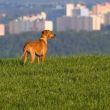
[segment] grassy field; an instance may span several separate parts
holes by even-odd
[[[48,57],[46,62],[47,63],[38,65],[37,63],[31,65],[28,63],[25,65],[21,65],[20,61],[16,59],[1,59],[0,62],[0,110],[110,110],[110,56],[71,56],[69,57]]]

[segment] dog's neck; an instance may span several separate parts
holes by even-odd
[[[47,36],[43,36],[42,38],[42,35],[40,39],[44,41],[45,43],[46,45],[47,43]]]

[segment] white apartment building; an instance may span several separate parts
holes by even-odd
[[[66,3],[66,16],[73,16],[73,10],[75,7],[76,6],[72,3],[68,3],[67,5]]]
[[[53,22],[48,20],[46,20],[46,14],[42,12],[42,13],[36,16],[27,16],[19,17],[18,19],[14,20],[9,23],[9,33],[12,34],[17,34],[25,32],[35,31],[39,32],[45,30],[53,30]]]
[[[101,30],[102,22],[102,18],[100,16],[96,15],[92,15],[91,18],[92,16],[92,27],[93,31],[100,31]]]
[[[5,25],[4,24],[0,24],[0,36],[4,36],[5,34]]]
[[[106,26],[110,25],[110,12],[104,15],[104,26]]]
[[[34,20],[33,30],[39,32],[43,31],[44,30],[51,30],[52,32],[53,28],[53,22],[48,20],[36,20],[35,22]]]
[[[82,9],[77,8],[72,11],[74,17],[75,16],[89,16],[90,11],[89,10],[89,9],[85,7],[86,8],[80,8]]]
[[[9,25],[9,33],[12,34],[19,34],[20,33],[32,31],[33,26],[33,22],[29,21],[15,20],[14,20],[10,22]]]
[[[69,30],[82,31],[99,31],[101,28],[101,21],[100,17],[93,15],[95,16],[80,16],[66,17],[68,16],[61,17],[57,19],[57,31],[65,31]]]
[[[101,30],[101,26],[103,21],[103,18],[99,15],[90,15],[90,11],[89,10],[86,6],[86,5],[79,3],[77,4],[67,4],[66,7],[66,16],[61,17],[57,18],[57,31],[65,31],[69,30],[80,31],[97,31]]]
[[[88,16],[90,12],[89,11],[89,10],[86,6],[86,5],[79,3],[75,4],[71,3],[67,3],[69,4],[66,4],[66,16]]]

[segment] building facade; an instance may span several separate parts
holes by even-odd
[[[66,16],[73,16],[73,10],[75,7],[76,6],[72,3],[68,3],[67,5],[66,3]]]
[[[57,19],[57,31],[66,31],[70,30],[79,31],[77,32],[82,31],[99,31],[101,28],[101,21],[100,17],[96,16],[75,16],[71,17],[63,16],[65,17],[61,17]]]
[[[109,26],[110,24],[110,12],[106,14],[105,13],[104,20],[104,26]]]
[[[77,8],[72,11],[73,12],[73,16],[89,16],[89,9],[87,8],[80,8],[82,9]]]
[[[36,15],[38,16],[26,16],[20,17],[17,19],[9,22],[9,26],[8,24],[9,29],[9,33],[12,34],[19,34],[25,32],[37,31],[38,32],[45,30],[53,30],[53,22],[48,20],[46,20],[46,14],[42,12],[43,13]]]
[[[66,16],[88,16],[89,14],[89,9],[86,7],[87,6],[81,3],[74,4],[72,3],[68,3],[70,4],[66,4]]]
[[[107,13],[110,12],[110,3],[107,2],[102,4],[98,4],[94,6],[93,7],[91,13],[97,15],[102,15]]]
[[[66,7],[66,12],[67,12],[66,16],[60,17],[57,19],[57,31],[65,31],[69,30],[80,31],[100,31],[101,29],[101,27],[104,22],[104,15],[92,13],[90,13],[90,11],[85,4],[77,3],[79,4],[67,4]]]
[[[5,25],[4,24],[0,24],[0,36],[5,36]]]

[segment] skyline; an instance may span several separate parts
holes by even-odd
[[[54,31],[57,32],[58,37],[60,34],[61,36],[59,42],[62,41],[64,41],[60,46],[60,42],[57,47],[55,46],[49,50],[51,51],[50,53],[54,54],[56,53],[60,55],[63,54],[69,55],[71,54],[71,50],[76,54],[83,52],[91,53],[92,52],[96,52],[100,53],[100,52],[104,53],[109,52],[110,42],[108,42],[110,37],[107,36],[110,36],[110,26],[104,27],[103,26],[101,31],[89,31],[87,32],[82,30],[87,29],[87,30],[92,29],[87,26],[92,26],[88,25],[89,23],[94,25],[94,23],[97,19],[89,17],[87,17],[87,20],[85,17],[81,17],[76,20],[73,19],[70,23],[69,21],[67,27],[68,25],[70,30],[66,30],[65,32],[59,32],[56,30],[58,25],[56,23],[56,19],[65,15],[66,14],[65,11],[66,11],[64,5],[66,4],[63,4],[63,8],[61,9],[56,9],[56,7],[58,3],[55,5],[47,5],[49,4],[39,6],[38,2],[34,4],[34,3],[31,4],[26,2],[25,4],[17,3],[19,4],[12,3],[7,2],[7,3],[3,5],[1,3],[1,11],[2,9],[5,14],[6,12],[6,16],[0,20],[2,24],[3,23],[6,24],[6,32],[4,36],[1,36],[1,44],[4,44],[1,46],[1,50],[4,50],[0,56],[3,57],[14,57],[19,55],[21,51],[18,50],[24,41],[24,40],[33,38],[32,39],[36,38],[36,35],[39,34],[37,26],[39,27],[41,26],[36,25],[32,25],[33,29],[34,29],[35,30],[31,31],[27,29],[32,29],[32,28],[26,28],[29,26],[31,26],[29,22],[28,26],[27,25],[27,21],[25,22],[18,22],[18,25],[12,29],[17,29],[16,27],[23,30],[23,33],[17,34],[10,34],[9,31],[8,24],[9,22],[17,19],[18,17],[27,16],[31,17],[37,15],[36,13],[38,13],[41,11],[45,11],[47,14],[47,20],[52,20],[54,24]],[[62,45],[65,46],[66,46],[63,51],[58,48],[62,46]],[[94,39],[95,37],[97,41],[91,40],[92,36]],[[19,38],[19,42],[15,43],[16,40],[17,42]],[[94,21],[93,24],[91,18]],[[24,25],[20,25],[22,23],[24,23]],[[16,46],[16,47],[14,50],[13,47]],[[76,31],[80,31],[81,32],[76,32]],[[74,23],[78,23],[78,25],[76,24]],[[83,25],[83,24],[87,24],[87,25]],[[77,45],[76,47],[76,43],[77,41]],[[71,27],[74,26],[75,28]],[[91,6],[93,6],[92,3]],[[109,24],[107,23],[106,23],[107,25]],[[90,39],[90,40],[87,39],[91,38]],[[55,41],[54,45],[56,43]],[[81,45],[84,44],[84,46]],[[65,51],[66,48],[67,51]],[[38,20],[41,21],[43,20]],[[41,23],[43,22],[38,22]],[[36,28],[33,27],[35,26]],[[93,27],[92,30],[94,29]],[[65,45],[68,44],[67,46]],[[25,25],[26,22],[26,26]],[[105,34],[105,38],[104,36]],[[69,40],[68,38],[69,36]],[[98,40],[97,38],[98,36]],[[106,45],[107,43],[107,47]],[[8,54],[7,52],[8,50]]]
[[[11,1],[7,0],[0,0],[0,2],[4,3],[5,2],[12,2],[16,3],[25,2],[31,2],[29,3],[34,2],[46,2],[47,4],[48,1],[55,2],[62,2],[60,1],[65,2],[84,2],[88,4],[91,4],[105,2],[110,2],[110,0],[90,0],[92,1],[84,0],[53,0],[55,1],[47,0],[30,0],[32,1],[28,0],[18,0],[20,1],[10,0]]]

